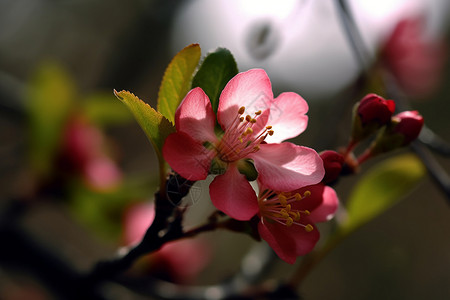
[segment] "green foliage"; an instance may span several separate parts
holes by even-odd
[[[158,96],[157,110],[171,122],[174,123],[174,118],[175,112],[180,103],[190,89],[192,76],[199,62],[201,54],[201,50],[199,44],[193,44],[186,47],[177,54],[172,60],[166,70],[162,80]]]
[[[101,127],[105,127],[111,125],[119,124],[133,120],[130,111],[126,110],[120,102],[116,101],[111,101],[115,99],[114,98],[109,91],[107,92],[97,92],[90,94],[81,102],[83,114],[89,119],[89,121]]]
[[[375,167],[362,178],[354,188],[347,204],[348,218],[341,228],[345,232],[349,232],[361,226],[370,221],[396,203],[411,191],[425,175],[425,168],[419,159],[415,156],[410,154],[396,157],[386,160]]]
[[[114,90],[114,93],[118,99],[122,101],[128,107],[154,147],[159,160],[161,162],[163,161],[162,150],[165,140],[169,134],[175,132],[175,127],[169,120],[146,103],[141,100],[133,94],[127,91],[118,92]]]
[[[59,148],[65,124],[72,108],[76,97],[75,85],[68,74],[57,64],[49,62],[41,65],[33,76],[27,94],[27,102],[30,140],[29,151],[31,168],[40,176],[46,176],[51,172],[54,158]]]
[[[122,224],[124,212],[133,204],[138,202],[145,201],[146,199],[157,186],[157,180],[140,177],[127,177],[123,183],[112,190],[100,191],[90,188],[83,182],[79,180],[74,180],[71,184],[70,200],[68,206],[71,212],[78,221],[85,225],[95,233],[105,238],[112,240],[118,240],[122,231],[123,224]]]
[[[220,93],[231,78],[235,76],[238,72],[237,65],[230,51],[224,48],[220,48],[206,56],[200,68],[196,74],[192,82],[192,88],[197,87],[201,87],[208,96],[212,104],[213,109],[216,113],[218,106]]]

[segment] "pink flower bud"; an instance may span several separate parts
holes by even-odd
[[[389,123],[395,109],[395,104],[393,100],[387,100],[375,94],[368,94],[358,103],[355,106],[352,134],[352,139],[356,142],[358,142],[376,131],[383,126]]]
[[[403,145],[407,145],[418,137],[423,126],[424,120],[422,116],[416,111],[404,111],[394,116],[393,119],[394,125],[392,129],[394,133],[399,133],[404,137],[403,141]]]
[[[338,178],[341,172],[344,162],[344,156],[334,151],[328,150],[320,153],[320,157],[322,158],[324,166],[325,171],[325,175],[323,179],[322,180],[323,183],[328,183],[332,182]]]
[[[359,117],[363,126],[373,123],[375,123],[381,126],[385,125],[390,121],[391,117],[394,112],[395,108],[395,104],[393,100],[387,100],[375,94],[367,94],[360,102],[357,111]]]
[[[418,137],[424,123],[423,117],[416,111],[404,111],[392,117],[392,121],[385,129],[380,132],[370,149],[370,157],[380,153],[384,153],[407,145]]]

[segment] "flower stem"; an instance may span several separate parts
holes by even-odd
[[[220,222],[210,222],[192,229],[188,231],[184,232],[183,236],[180,238],[190,238],[195,236],[199,234],[204,232],[211,231],[215,230],[219,228],[223,228],[227,221],[224,221]]]
[[[344,158],[344,160],[348,160],[347,159],[352,152],[355,147],[356,147],[357,143],[358,142],[356,142],[352,139],[351,139],[347,146],[347,147],[344,152],[343,154]]]
[[[359,156],[357,160],[358,164],[359,165],[360,165],[372,157],[372,153],[371,149],[367,149],[364,153]]]
[[[159,172],[160,183],[159,188],[160,197],[163,197],[163,193],[165,193],[166,189],[167,180],[166,163],[163,158],[159,156],[158,158]]]

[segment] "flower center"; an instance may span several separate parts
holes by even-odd
[[[259,194],[258,202],[262,221],[266,220],[270,222],[276,222],[289,227],[293,225],[297,225],[303,227],[307,232],[311,232],[314,227],[310,224],[306,224],[302,223],[302,216],[307,216],[311,213],[307,210],[297,210],[292,208],[291,203],[301,200],[311,195],[311,191],[306,191],[302,196],[298,193],[278,193],[268,190],[266,190]]]
[[[226,131],[216,146],[216,150],[219,158],[225,162],[232,162],[247,157],[248,154],[256,152],[260,149],[259,145],[263,142],[268,135],[272,136],[274,132],[271,126],[266,126],[258,135],[258,132],[254,132],[254,128],[258,121],[258,117],[262,114],[261,110],[257,111],[253,117],[247,114],[244,118],[245,107],[241,106],[238,111],[236,117],[230,127]]]

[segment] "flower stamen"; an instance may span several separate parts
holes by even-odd
[[[262,130],[257,129],[258,133],[255,132],[254,125],[258,123],[258,117],[263,114],[261,110],[255,112],[253,118],[250,114],[244,115],[246,108],[243,106],[238,109],[236,117],[229,127],[225,131],[222,137],[215,147],[218,157],[225,162],[232,162],[240,160],[250,154],[260,150],[260,145],[268,135],[272,136],[274,133],[271,126],[267,126]]]
[[[258,200],[260,211],[262,221],[275,222],[290,227],[293,225],[301,226],[308,232],[312,231],[315,228],[309,223],[305,224],[301,222],[302,216],[306,216],[310,215],[310,210],[300,210],[292,208],[292,204],[302,200],[302,199],[311,195],[311,191],[304,191],[303,196],[298,193],[278,193],[268,190],[266,190],[259,194]]]

